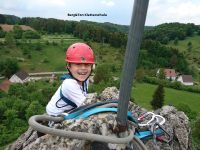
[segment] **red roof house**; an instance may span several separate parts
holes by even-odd
[[[169,79],[175,80],[177,75],[176,74],[175,70],[173,69],[164,69],[165,76],[168,80]]]

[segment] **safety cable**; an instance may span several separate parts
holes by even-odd
[[[142,141],[134,135],[135,129],[131,130],[129,130],[129,135],[126,137],[121,138],[105,136],[96,134],[82,132],[68,131],[48,127],[41,124],[38,122],[47,121],[60,122],[64,121],[64,118],[62,117],[53,117],[45,114],[43,115],[38,115],[32,116],[29,120],[29,125],[35,130],[43,133],[50,134],[63,137],[72,138],[83,140],[97,141],[102,142],[119,144],[123,144],[128,143],[131,141],[140,149],[138,150],[147,150],[146,147]],[[105,102],[101,102],[95,105],[95,104],[84,107],[81,108],[85,110],[89,109],[87,108],[100,107],[117,107],[118,103],[117,105],[116,101],[109,101]],[[80,108],[75,111],[81,111],[81,109]]]
[[[59,129],[51,128],[43,125],[37,122],[46,121],[51,121],[58,122],[63,121],[63,118],[61,117],[54,117],[46,115],[34,115],[36,116],[32,116],[29,120],[29,125],[35,130],[43,133],[50,134],[63,137],[79,139],[80,140],[86,140],[103,142],[110,143],[123,144],[128,143],[133,140],[134,135],[134,131],[133,130],[129,130],[129,135],[126,137],[121,138],[105,136],[96,134],[87,133],[83,132],[67,131]]]

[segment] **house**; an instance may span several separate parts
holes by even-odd
[[[176,79],[176,73],[174,69],[164,69],[165,76],[167,79],[174,80]]]
[[[1,90],[7,93],[9,89],[11,82],[8,80],[4,80],[0,85],[0,90]]]
[[[24,83],[30,81],[30,79],[29,74],[24,71],[20,71],[16,73],[9,79],[10,82],[15,83]]]
[[[178,77],[177,81],[181,82],[183,85],[189,85],[187,86],[192,85],[194,85],[192,75],[182,75]]]

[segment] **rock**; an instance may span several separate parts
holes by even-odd
[[[92,93],[88,94],[85,102],[83,103],[85,104],[89,104],[96,103],[98,101],[97,97],[97,93]]]
[[[111,100],[115,100],[119,99],[119,90],[115,87],[107,87],[100,95],[100,99],[103,100],[109,100],[107,99]]]
[[[137,145],[133,141],[129,143],[125,144],[120,144],[106,143],[94,141],[89,141],[74,139],[70,139],[62,137],[50,135],[45,135],[40,137],[35,135],[36,131],[30,129],[24,134],[11,146],[7,148],[9,150],[14,147],[15,150],[20,146],[16,147],[16,143],[25,143],[19,148],[25,150],[31,149],[30,150],[64,150],[62,149],[71,150],[115,150],[129,150],[138,149]],[[189,125],[189,120],[187,116],[182,112],[178,111],[175,107],[169,106],[165,106],[160,109],[155,111],[154,113],[161,115],[165,117],[166,121],[163,125],[163,127],[173,138],[172,142],[170,143],[161,142],[151,138],[147,140],[143,141],[148,150],[191,150],[191,129]],[[64,121],[60,124],[55,124],[54,127],[60,129],[68,131],[77,131],[103,135],[113,137],[119,137],[113,131],[116,125],[116,114],[110,113],[103,113],[91,116],[86,119],[68,120]],[[104,90],[99,96],[95,93],[89,94],[87,99],[86,104],[94,103],[100,101],[110,99],[118,99],[119,95],[119,91],[114,87],[109,87]],[[142,114],[148,111],[147,110],[129,101],[129,109],[136,118]],[[132,124],[129,124],[129,129],[133,128]],[[34,141],[31,137],[35,137]],[[167,139],[167,136],[164,137]]]

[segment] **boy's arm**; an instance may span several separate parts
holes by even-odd
[[[64,80],[62,87],[62,94],[77,105],[78,107],[85,101],[86,97],[83,92],[80,86],[80,85],[77,84],[76,81],[72,81],[65,83],[65,82]]]

